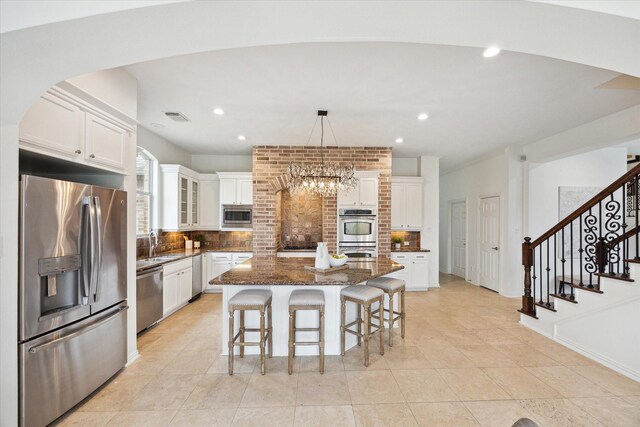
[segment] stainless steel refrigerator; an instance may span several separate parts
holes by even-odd
[[[95,186],[24,175],[21,180],[19,295],[19,345],[20,415],[21,425],[29,427],[47,425],[78,403],[120,370],[126,364],[126,326],[127,322],[126,247],[127,211],[126,192]]]

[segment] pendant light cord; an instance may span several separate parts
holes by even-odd
[[[324,169],[324,159],[323,146],[324,126],[323,127],[324,120],[324,116],[322,116],[321,119],[321,148],[320,152],[321,156],[321,168]]]

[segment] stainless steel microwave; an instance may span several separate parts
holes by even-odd
[[[252,228],[252,205],[223,205],[222,220],[222,228]]]

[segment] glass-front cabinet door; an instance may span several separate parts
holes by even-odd
[[[180,227],[187,227],[189,224],[189,179],[181,174],[179,177],[179,209]]]
[[[199,222],[199,212],[198,208],[199,196],[199,182],[192,179],[191,184],[191,221],[190,226],[197,226]]]

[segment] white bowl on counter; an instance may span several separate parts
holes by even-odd
[[[346,256],[342,258],[335,258],[332,256],[331,255],[329,259],[330,263],[330,266],[333,267],[337,267],[345,265],[348,259]]]

